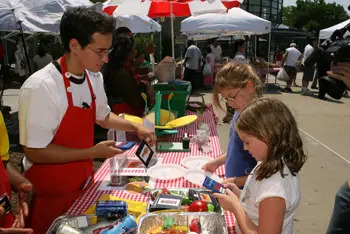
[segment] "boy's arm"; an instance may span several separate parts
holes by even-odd
[[[18,192],[21,184],[31,184],[29,180],[26,179],[23,175],[19,173],[15,167],[13,166],[11,162],[7,161],[8,162],[4,162],[4,166],[6,167],[9,179],[9,181],[14,191]]]

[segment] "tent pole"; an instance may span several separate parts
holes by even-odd
[[[26,59],[29,73],[30,76],[32,73],[32,72],[30,64],[29,57],[27,49],[25,40],[23,31],[22,24],[21,26],[22,21],[18,21],[19,28],[20,32],[20,34],[22,41],[24,49]]]
[[[270,66],[270,58],[271,42],[271,32],[269,32],[269,39],[268,54],[268,59],[267,57],[268,64],[266,77],[267,85],[268,83],[269,76]]]
[[[255,35],[255,58],[257,55],[257,35]]]
[[[173,14],[173,3],[174,2],[170,1],[170,10],[171,26],[171,35],[172,51],[172,57],[175,59],[174,43],[174,29]]]

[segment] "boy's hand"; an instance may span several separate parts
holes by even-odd
[[[16,228],[24,228],[25,226],[25,218],[28,216],[29,212],[29,206],[31,202],[32,196],[32,184],[28,183],[22,183],[19,188],[18,195],[18,214],[14,223],[13,227]]]
[[[138,137],[142,140],[143,140],[151,147],[156,143],[157,139],[157,138],[154,132],[150,129],[146,128],[141,125],[137,125],[137,130],[136,130]]]
[[[109,141],[104,141],[100,142],[93,147],[91,148],[94,152],[93,153],[94,158],[109,158],[115,156],[116,154],[120,154],[124,152],[124,151],[115,147],[116,142],[111,140],[107,140]]]

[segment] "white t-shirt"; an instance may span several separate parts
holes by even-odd
[[[309,44],[307,45],[306,46],[304,50],[303,58],[302,63],[304,64],[305,61],[310,55],[314,50],[314,48]]]
[[[195,45],[191,45],[187,50],[185,56],[185,58],[189,58],[187,62],[186,67],[193,70],[197,70],[199,65],[199,61],[201,57],[201,53],[200,49],[196,46]]]
[[[46,66],[48,64],[53,60],[53,58],[50,54],[46,54],[42,57],[41,57],[38,55],[35,56],[33,60],[36,66],[37,70],[39,70]]]
[[[238,51],[235,55],[234,59],[233,60],[238,63],[243,64],[249,64],[249,61],[245,58],[244,54],[243,54],[239,52]]]
[[[20,144],[32,148],[44,148],[51,143],[62,120],[66,112],[68,105],[67,97],[62,75],[52,63],[42,69],[36,72],[27,79],[21,88],[19,98],[19,118]],[[101,73],[88,72],[93,90],[96,96],[96,119],[103,121],[111,111],[108,105],[103,83],[103,78]],[[85,102],[91,106],[91,96],[88,85],[87,79],[81,84],[76,84],[71,82],[70,90],[72,93],[74,107],[75,106],[83,107],[81,103]]]
[[[294,67],[296,66],[296,63],[301,54],[301,52],[297,49],[295,47],[291,47],[287,49],[286,48],[286,52],[288,52],[287,58],[284,64],[285,66],[289,66]]]
[[[286,209],[285,211],[282,229],[282,234],[293,234],[293,219],[297,208],[300,202],[300,198],[301,196],[300,191],[299,178],[298,173],[296,176],[292,176],[288,167],[284,166],[284,173],[288,175],[285,175],[283,179],[279,171],[274,174],[270,177],[261,181],[256,181],[256,173],[249,175],[247,181],[241,194],[240,199],[242,205],[248,217],[252,220],[255,225],[258,225],[259,219],[259,206],[260,202],[267,198],[272,197],[280,197],[284,199],[286,204]],[[237,234],[242,233],[238,225],[237,226]],[[252,170],[254,171],[260,163]]]
[[[221,59],[222,53],[222,49],[220,45],[217,45],[216,47],[213,45],[210,46],[210,47],[212,51],[212,52],[215,56],[215,60],[218,61],[222,60]]]

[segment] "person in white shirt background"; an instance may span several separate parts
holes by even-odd
[[[292,92],[291,85],[297,86],[295,82],[296,76],[297,75],[296,62],[301,59],[302,56],[300,51],[296,48],[296,44],[295,43],[291,43],[289,48],[287,48],[285,53],[281,62],[282,67],[283,66],[289,77],[289,80],[285,83],[287,83],[287,87],[284,90],[288,92]]]
[[[45,41],[41,41],[39,44],[38,53],[33,59],[35,71],[42,69],[44,67],[52,61],[53,59],[52,55],[47,52],[47,48],[46,43]]]
[[[210,46],[211,49],[213,54],[215,55],[215,62],[219,62],[221,61],[222,53],[222,49],[220,45],[217,40],[214,40],[212,44]]]
[[[199,48],[195,45],[193,40],[189,40],[188,43],[188,47],[185,54],[185,62],[184,60],[185,67],[184,76],[184,80],[192,82],[191,83],[192,87],[192,91],[193,91],[198,87],[197,72],[200,66],[201,54],[201,52]]]
[[[221,194],[215,193],[214,196],[218,198],[221,205],[224,209],[233,213],[236,219],[237,227],[237,233],[264,233],[268,234],[272,233],[293,234],[293,219],[301,198],[299,179],[298,173],[301,169],[307,158],[303,149],[303,145],[296,122],[291,112],[285,104],[279,100],[271,98],[260,98],[254,100],[244,109],[239,118],[235,127],[244,145],[244,149],[249,151],[252,156],[258,161],[257,165],[249,175],[242,191],[234,184],[229,183],[225,184],[225,193]]]
[[[308,88],[309,82],[311,82],[313,80],[315,72],[315,68],[314,66],[310,67],[305,66],[304,62],[310,55],[313,52],[317,45],[317,41],[313,39],[309,39],[309,43],[306,46],[304,50],[303,56],[302,63],[304,66],[304,72],[302,82],[301,94],[304,95],[312,95],[312,93]]]
[[[245,41],[242,39],[237,39],[234,44],[233,59],[235,62],[243,64],[249,64],[249,60],[247,60],[245,54],[246,48]]]

